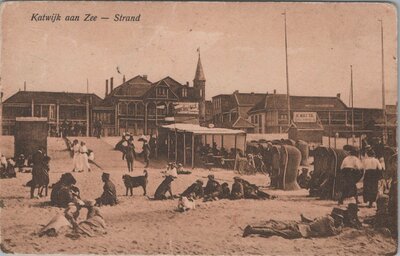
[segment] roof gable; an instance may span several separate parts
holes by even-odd
[[[108,95],[111,96],[121,96],[140,97],[142,96],[151,88],[152,84],[150,81],[143,77],[139,75],[138,75],[129,80],[113,89],[113,91]]]
[[[29,103],[33,101],[37,104],[75,104],[73,105],[80,104],[86,104],[86,98],[89,97],[93,100],[93,104],[97,104],[101,102],[101,98],[94,94],[79,93],[59,92],[32,91],[19,91],[4,101],[4,104],[11,103]]]

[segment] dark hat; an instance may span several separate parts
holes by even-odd
[[[348,210],[351,211],[359,211],[358,206],[357,204],[353,203],[349,203],[347,207]]]
[[[109,173],[103,173],[102,176],[103,177],[107,179],[109,179],[110,175]]]
[[[203,184],[203,181],[201,179],[197,179],[196,182],[197,183]]]
[[[210,179],[214,179],[215,178],[213,174],[209,174],[211,175],[208,175],[209,180]]]
[[[238,180],[242,179],[238,176],[233,177],[234,180]]]

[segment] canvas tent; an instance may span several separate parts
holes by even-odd
[[[159,128],[159,148],[161,152],[166,152],[169,160],[173,154],[175,162],[181,162],[185,165],[191,163],[192,168],[194,168],[196,159],[196,154],[201,144],[211,144],[216,143],[218,147],[233,148],[237,148],[244,151],[246,146],[246,132],[241,130],[237,130],[222,128],[211,128],[199,126],[200,125],[177,123],[175,124],[164,125]]]

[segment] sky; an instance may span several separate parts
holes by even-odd
[[[349,104],[350,80],[350,65],[353,65],[354,107],[382,107],[381,27],[378,20],[382,18],[384,31],[384,75],[386,104],[397,104],[397,15],[395,6],[387,3],[258,3],[166,2],[10,2],[1,5],[1,61],[0,69],[1,83],[5,99],[24,87],[25,80],[27,90],[49,91],[87,92],[87,83],[89,90],[104,98],[105,80],[114,77],[114,87],[122,83],[122,73],[128,79],[138,75],[147,75],[150,81],[154,82],[169,76],[182,83],[188,82],[192,85],[198,57],[197,49],[200,48],[202,63],[206,79],[206,98],[235,91],[269,93],[276,89],[278,93],[286,93],[284,26],[283,11],[287,13],[288,66],[290,95],[335,96],[339,92],[344,103]],[[62,16],[60,22],[31,21],[34,13],[51,15],[56,12]],[[140,20],[135,22],[117,22],[113,20],[115,14],[130,16],[140,15]],[[86,13],[110,19],[91,22],[82,21]],[[80,15],[81,21],[64,21],[66,15]]]

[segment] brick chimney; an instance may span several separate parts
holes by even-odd
[[[189,82],[187,80],[186,85],[187,86],[189,87]]]
[[[109,89],[108,91],[109,88],[108,85],[108,79],[106,79],[105,91],[105,95],[106,97],[109,93]]]
[[[113,90],[113,77],[111,77],[110,80],[110,94]]]
[[[234,93],[234,94],[238,94],[239,92],[239,90],[235,90]]]
[[[339,93],[337,93],[336,97],[337,95],[337,99],[338,97],[340,100],[341,94]]]
[[[275,90],[274,88],[273,93],[276,94],[276,89]]]
[[[125,75],[123,75],[123,83],[127,82],[126,81]]]

